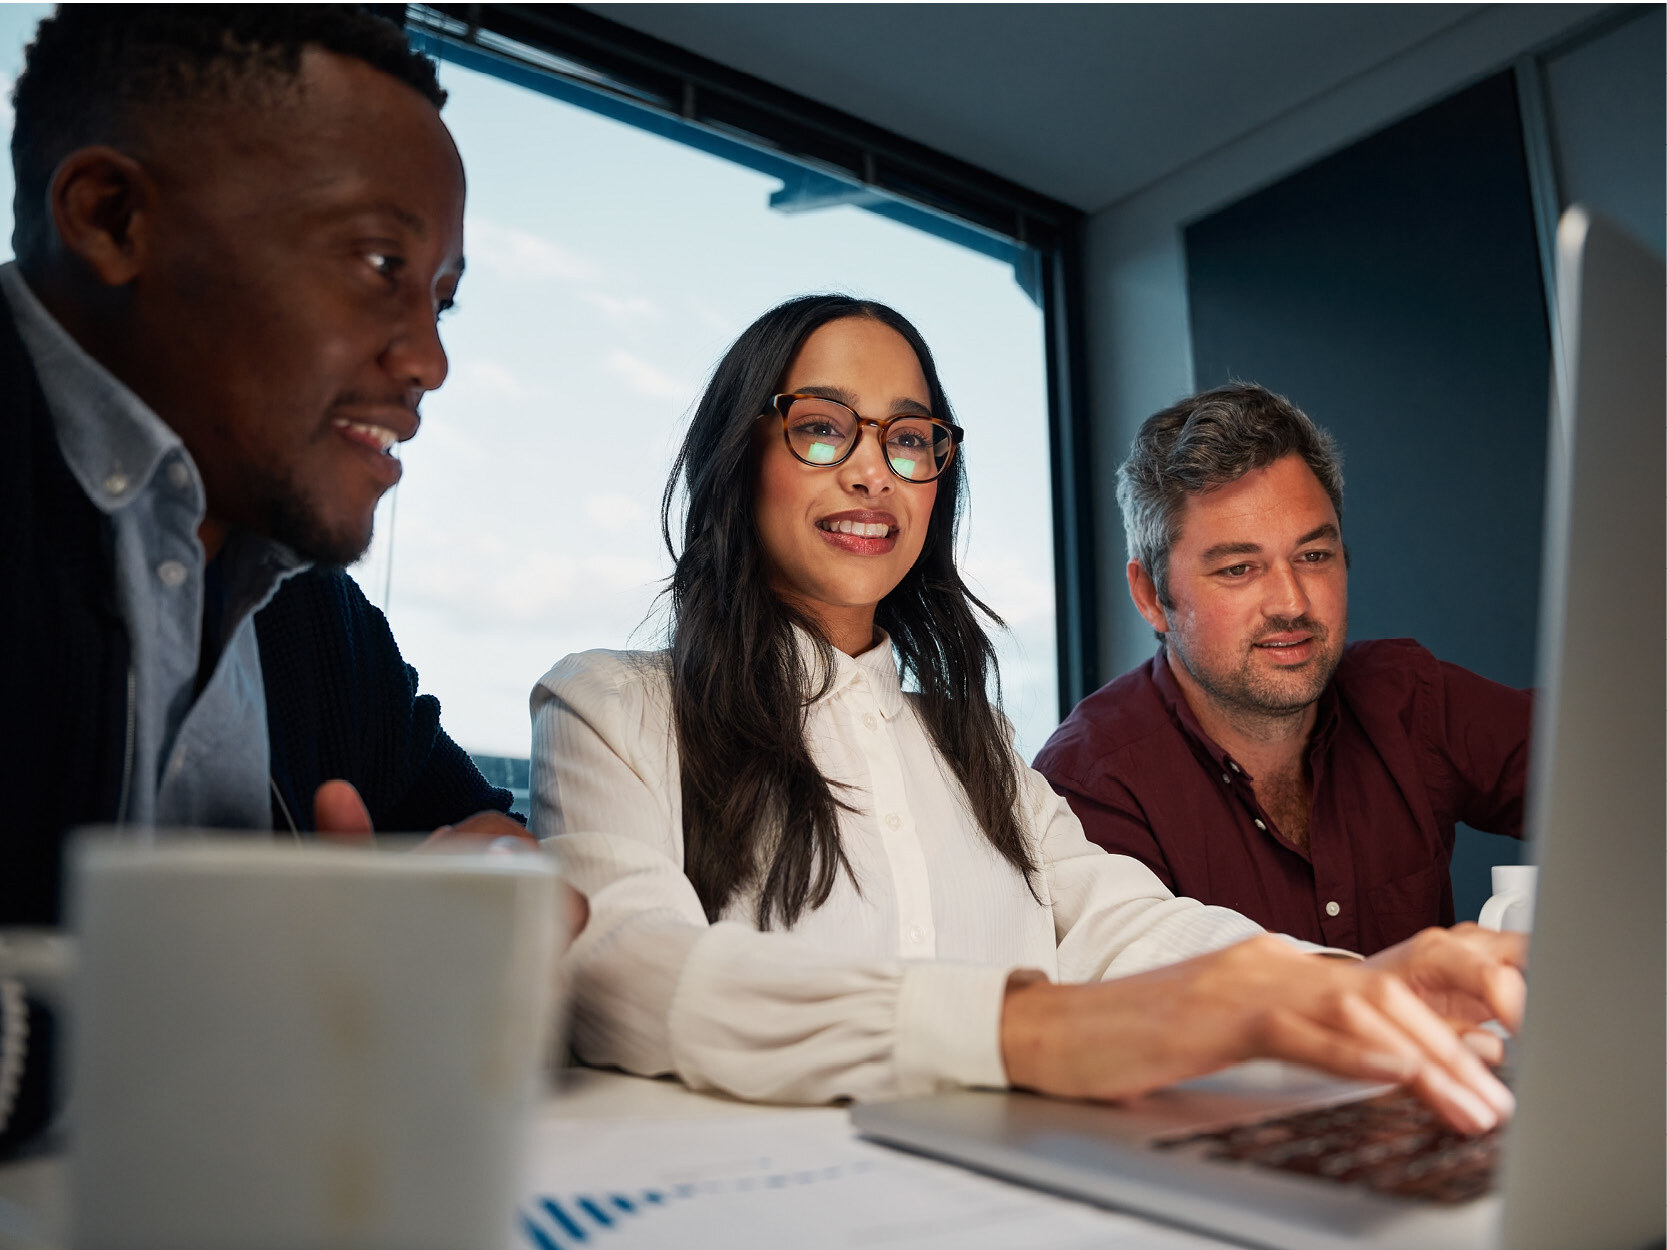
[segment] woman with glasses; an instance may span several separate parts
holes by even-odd
[[[965,492],[961,440],[924,341],[893,309],[840,296],[810,296],[775,307],[745,331],[721,361],[695,413],[663,499],[663,525],[677,563],[670,585],[670,649],[660,653],[587,652],[559,662],[533,690],[533,831],[553,836],[567,879],[589,900],[590,921],[568,954],[574,997],[572,1045],[581,1058],[771,1102],[894,1097],[955,1085],[1019,1085],[1068,1095],[1121,1098],[1260,1054],[1295,1059],[1363,1078],[1411,1083],[1458,1128],[1487,1129],[1509,1111],[1510,1097],[1444,1020],[1517,1019],[1522,991],[1513,938],[1427,935],[1385,954],[1387,972],[1308,952],[1230,911],[1171,896],[1143,864],[1090,845],[1070,809],[1012,750],[1009,728],[989,696],[996,665],[982,620],[1000,623],[966,588],[955,565],[955,526]],[[682,547],[672,544],[672,511],[683,496]]]

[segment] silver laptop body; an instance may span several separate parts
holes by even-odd
[[[1528,1016],[1512,1057],[1519,1110],[1504,1139],[1501,1171],[1493,1194],[1451,1206],[1381,1195],[1356,1186],[1208,1159],[1196,1150],[1155,1150],[1152,1141],[1377,1092],[1274,1064],[1251,1065],[1117,1107],[998,1092],[970,1091],[852,1109],[857,1129],[872,1138],[1051,1190],[1153,1215],[1268,1250],[1331,1250],[1338,1247],[1417,1247],[1421,1250],[1628,1250],[1662,1242],[1667,1201],[1667,960],[1665,956],[1667,725],[1667,594],[1663,504],[1667,437],[1667,324],[1663,262],[1611,226],[1573,208],[1558,227],[1559,304],[1569,375],[1554,402],[1548,479],[1529,840],[1539,872]]]

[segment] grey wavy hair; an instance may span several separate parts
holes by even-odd
[[[1138,561],[1152,578],[1160,605],[1172,609],[1168,580],[1168,555],[1180,532],[1180,519],[1187,497],[1214,490],[1292,453],[1300,455],[1327,493],[1341,522],[1343,481],[1340,456],[1332,438],[1286,398],[1256,384],[1235,382],[1190,396],[1146,419],[1117,474],[1117,498],[1122,514],[1129,559]]]

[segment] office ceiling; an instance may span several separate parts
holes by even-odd
[[[1402,5],[1310,4],[648,4],[585,4],[598,14],[897,132],[1087,211],[1103,208],[1452,26],[1485,6],[1462,4]]]

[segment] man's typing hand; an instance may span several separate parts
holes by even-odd
[[[496,844],[505,849],[537,850],[537,842],[520,824],[501,812],[487,809],[453,825],[441,826],[422,844],[424,848],[485,849]],[[373,823],[364,802],[352,784],[344,780],[331,780],[323,783],[316,792],[314,805],[315,827],[321,836],[338,839],[369,838],[374,832]]]
[[[539,851],[538,843],[523,826],[501,812],[489,810],[478,813],[454,825],[442,826],[420,844],[419,850],[472,850]],[[341,840],[369,839],[375,834],[371,817],[358,791],[346,780],[325,781],[315,793],[315,828],[322,837]],[[576,936],[588,920],[588,905],[584,897],[561,882],[562,908],[568,920],[569,934]]]

